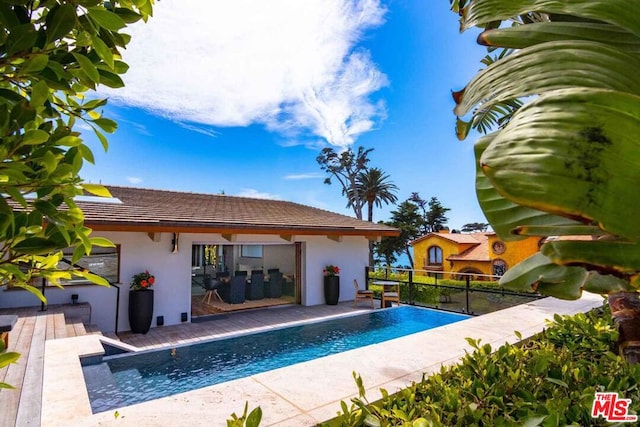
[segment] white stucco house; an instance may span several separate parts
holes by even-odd
[[[299,204],[283,201],[123,187],[107,186],[114,198],[108,199],[87,197],[76,200],[85,214],[85,225],[93,229],[93,235],[109,238],[117,247],[106,249],[96,248],[95,254],[82,261],[85,267],[108,278],[115,286],[108,288],[80,282],[69,283],[62,289],[46,286],[45,293],[49,304],[70,304],[72,294],[77,295],[80,302],[88,302],[91,306],[91,322],[105,332],[130,330],[127,314],[129,283],[134,274],[148,269],[155,277],[153,327],[160,321],[165,325],[192,321],[192,280],[194,271],[202,267],[202,259],[213,261],[213,269],[230,271],[278,268],[291,278],[292,302],[306,306],[324,304],[323,281],[323,267],[330,264],[340,266],[340,301],[352,300],[354,296],[353,279],[364,282],[365,268],[368,264],[368,242],[386,236],[396,236],[400,231],[394,228]],[[34,306],[40,304],[33,295],[24,290],[0,290],[0,308]]]

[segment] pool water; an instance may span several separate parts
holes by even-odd
[[[93,413],[101,412],[225,382],[333,354],[397,338],[466,319],[470,316],[408,306],[401,306],[396,308],[372,311],[364,314],[207,342],[172,348],[106,357],[99,363],[82,366]]]

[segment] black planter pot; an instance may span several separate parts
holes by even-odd
[[[153,290],[132,290],[129,294],[129,320],[131,332],[145,334],[149,331],[152,320],[154,304],[154,294]]]
[[[324,290],[325,300],[327,305],[337,305],[339,299],[340,283],[339,276],[324,276]]]

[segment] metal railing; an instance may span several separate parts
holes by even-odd
[[[498,284],[499,276],[470,273],[447,272],[440,270],[416,270],[397,268],[377,268],[365,267],[365,275],[367,288],[373,290],[375,297],[379,297],[383,287],[371,283],[377,280],[397,281],[400,285],[400,298],[402,303],[406,304],[474,315],[484,314],[521,304],[544,297],[536,292],[527,293],[508,291]]]

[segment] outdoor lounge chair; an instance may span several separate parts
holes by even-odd
[[[369,290],[361,290],[356,279],[353,280],[355,291],[354,301],[353,305],[356,306],[358,300],[369,300],[372,308],[374,307],[373,295],[373,291]]]

